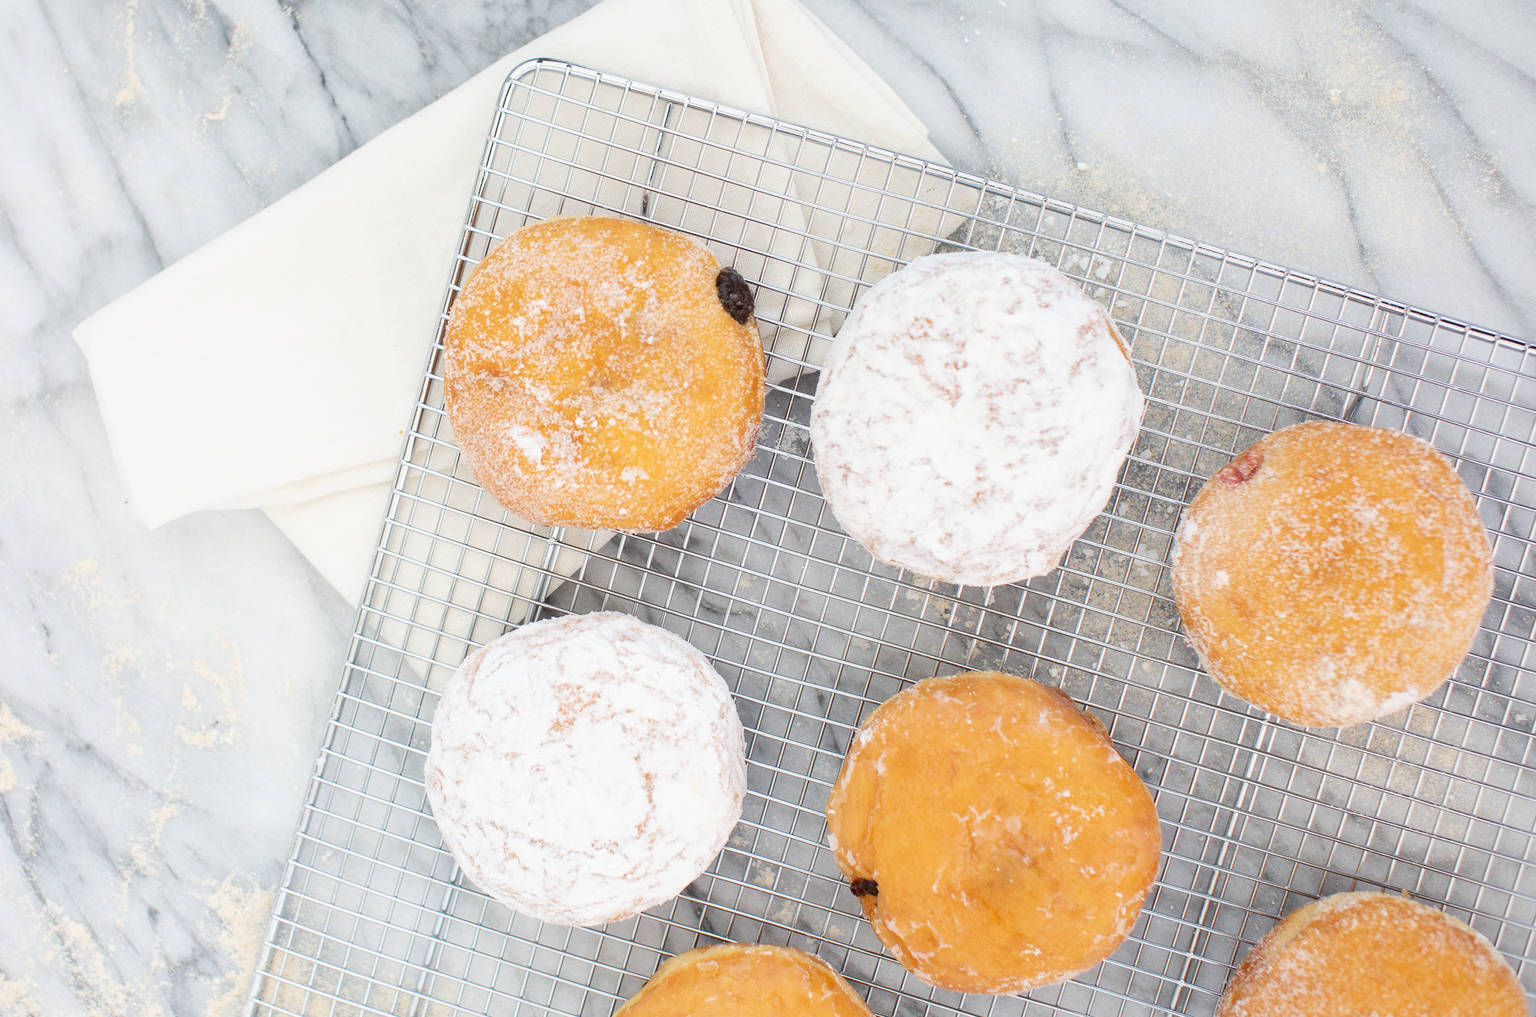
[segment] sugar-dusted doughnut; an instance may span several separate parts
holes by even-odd
[[[481,262],[453,304],[444,339],[444,399],[455,436],[480,485],[511,511],[533,523],[644,531],[670,528],[719,491],[752,456],[763,408],[763,352],[747,284],[699,243],[659,227],[613,218],[587,217],[550,220],[516,230]]]
[[[668,1017],[727,1014],[733,1017],[871,1017],[864,1002],[832,967],[815,956],[789,946],[728,944],[696,949],[671,958],[615,1013],[615,1017]]]
[[[1399,896],[1372,892],[1350,892],[1326,897],[1297,909],[1276,926],[1249,953],[1231,979],[1218,1006],[1217,1017],[1523,1017],[1529,1017],[1524,991],[1510,966],[1489,941],[1471,927],[1435,909]]]
[[[1101,961],[1127,937],[1158,870],[1161,832],[1152,796],[1097,722],[1080,711],[1064,693],[1025,679],[989,671],[925,680],[889,699],[866,720],[853,741],[827,806],[828,834],[835,856],[879,938],[904,966],[932,985],[963,992],[1006,994],[1065,980]]]
[[[841,527],[880,560],[949,582],[984,586],[1018,581],[1049,572],[1104,506],[1137,432],[1144,402],[1122,342],[1102,309],[1069,278],[1045,263],[1019,255],[972,252],[924,256],[882,280],[858,300],[838,335],[819,384],[810,425],[819,484]]]
[[[1315,421],[1292,426],[1261,439],[1215,474],[1184,512],[1173,553],[1173,593],[1188,636],[1212,678],[1243,699],[1299,725],[1330,726],[1363,722],[1396,711],[1431,694],[1449,678],[1470,647],[1492,592],[1491,549],[1472,496],[1443,457],[1420,439],[1398,432],[1336,422]]]
[[[434,717],[425,774],[427,796],[444,842],[474,884],[513,909],[542,920],[567,925],[595,925],[624,918],[673,897],[708,867],[740,818],[745,788],[744,735],[728,689],[703,654],[673,634],[625,615],[607,612],[547,620],[516,629],[470,655],[450,679]]]

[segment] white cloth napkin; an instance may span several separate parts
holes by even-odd
[[[468,196],[500,85],[512,66],[533,56],[557,57],[937,160],[923,126],[880,79],[796,0],[610,0],[504,58],[451,93],[372,140],[309,182],[103,309],[76,328],[131,504],[150,527],[204,508],[262,508],[338,590],[355,602],[366,579],[391,480],[435,327]]]

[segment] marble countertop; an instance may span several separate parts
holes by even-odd
[[[0,892],[10,912],[0,926],[0,1015],[219,1015],[239,1012],[341,664],[352,610],[257,512],[203,513],[148,532],[128,510],[71,328],[87,314],[271,201],[499,56],[591,5],[583,0],[515,0],[479,4],[130,0],[105,5],[19,0],[0,9],[0,232],[0,595]],[[1329,5],[1188,0],[808,0],[808,5],[896,88],[955,165],[1524,336],[1536,330],[1536,76],[1536,9],[1522,3],[1355,2]]]

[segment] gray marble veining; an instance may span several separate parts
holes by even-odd
[[[127,511],[70,329],[83,316],[283,193],[501,54],[590,5],[584,2],[279,4],[254,0],[119,0],[110,6],[19,0],[0,9],[0,312],[0,652],[0,887],[10,911],[0,926],[0,1014],[224,1014],[238,1009],[332,693],[351,613],[259,515],[200,515],[147,533]],[[1522,4],[1355,3],[1338,5],[1139,2],[811,2],[810,6],[902,94],[956,165],[1523,335],[1536,334],[1536,107],[1536,12]]]

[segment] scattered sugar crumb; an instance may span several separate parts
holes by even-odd
[[[0,974],[0,1012],[15,1017],[43,1017],[44,1011],[35,996],[36,985],[32,981],[12,979]]]
[[[38,736],[36,731],[19,720],[5,703],[0,702],[0,747],[18,742],[36,740]],[[0,794],[6,794],[16,789],[19,783],[13,764],[8,757],[0,756]]]
[[[109,676],[116,676],[130,668],[138,668],[144,663],[146,655],[144,649],[128,644],[109,644],[101,663],[104,672]]]
[[[135,735],[142,734],[143,730],[142,725],[122,694],[114,694],[109,698],[116,714],[116,732],[121,735]]]
[[[125,110],[133,105],[143,92],[143,85],[136,67],[136,50],[135,35],[139,0],[126,0],[124,7],[124,65],[122,82],[113,96],[114,105],[120,110]]]
[[[86,925],[69,917],[55,904],[48,902],[46,907],[49,930],[58,946],[60,957],[78,996],[85,1004],[90,1017],[165,1017],[165,1009],[144,990],[121,981],[114,976],[110,959],[103,951]]]
[[[217,670],[203,660],[193,661],[192,671],[207,687],[201,697],[188,685],[184,685],[181,706],[189,714],[200,709],[204,699],[212,698],[213,715],[201,723],[180,722],[175,727],[176,736],[191,747],[202,748],[232,744],[240,739],[241,704],[245,686],[242,662],[237,648],[231,641],[216,635],[215,640],[229,657],[225,669]]]
[[[63,584],[81,600],[88,614],[94,615],[104,608],[134,604],[139,598],[139,594],[115,592],[111,587],[101,563],[93,558],[86,558],[76,562],[62,577]]]
[[[165,804],[149,815],[146,825],[146,834],[132,844],[130,852],[131,872],[147,876],[155,875],[160,869],[160,850],[165,826],[180,813],[182,807],[179,802],[172,801]]]
[[[222,980],[222,990],[211,997],[205,1010],[205,1017],[233,1017],[242,1010],[250,977],[258,960],[273,899],[272,891],[261,888],[249,876],[234,874],[219,883],[204,901],[220,923],[217,940],[220,951],[228,960],[230,968]]]
[[[795,922],[798,917],[797,907],[789,901],[782,901],[769,916],[773,920],[787,925]]]
[[[229,114],[236,96],[236,91],[233,80],[233,70],[244,58],[251,46],[251,32],[244,23],[237,23],[231,33],[225,55],[225,60],[220,72],[220,91],[214,106],[202,115],[201,126],[205,128],[211,124],[225,120]],[[201,0],[205,9],[207,0]]]
[[[143,672],[148,660],[148,654],[143,648],[127,644],[109,644],[101,663],[102,673],[109,687],[108,700],[113,707],[116,734],[123,739],[125,749],[130,755],[139,756],[143,754],[143,746],[132,740],[134,736],[142,735],[143,729],[134,709],[130,707],[123,692],[123,686],[120,676],[127,670]]]
[[[21,741],[35,740],[38,736],[36,731],[19,720],[6,704],[0,701],[0,745],[6,745]]]
[[[203,115],[204,124],[222,121],[226,119],[230,110],[234,97],[232,92],[226,91],[221,96],[216,106],[211,110]]]

